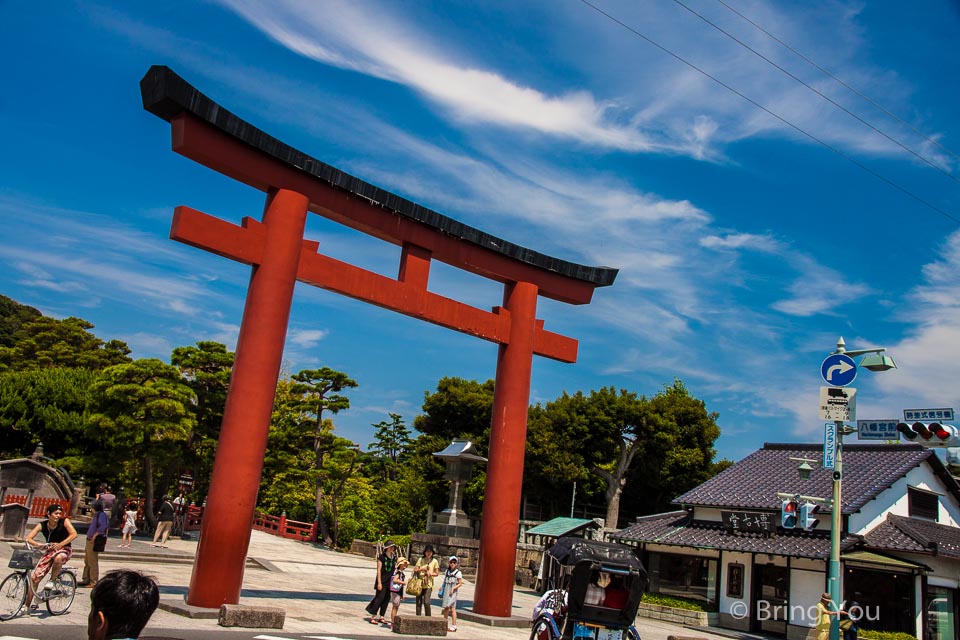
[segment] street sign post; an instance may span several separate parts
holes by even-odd
[[[856,406],[856,388],[821,387],[819,408],[820,412],[819,419],[832,421],[851,422],[855,420]]]
[[[834,469],[836,465],[837,445],[837,423],[825,423],[823,454],[822,467],[826,469]]]
[[[858,436],[859,440],[899,440],[900,434],[897,428],[898,420],[894,419],[886,420],[857,420]]]
[[[851,384],[857,376],[857,366],[855,361],[850,357],[842,353],[835,353],[824,359],[821,365],[821,376],[828,385],[835,387],[842,387]]]

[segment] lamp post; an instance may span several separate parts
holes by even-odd
[[[828,565],[828,579],[827,590],[831,597],[835,607],[839,607],[841,600],[840,544],[842,518],[841,513],[842,479],[843,472],[842,463],[842,446],[843,436],[856,432],[855,428],[847,427],[842,420],[835,421],[836,432],[834,457],[835,461],[833,481],[830,542],[831,540],[831,550]],[[852,358],[864,356],[858,366],[873,371],[884,371],[898,367],[892,357],[884,354],[886,348],[877,348],[847,351],[842,335],[838,340],[834,354],[844,354]],[[831,618],[830,640],[839,640],[839,615]]]

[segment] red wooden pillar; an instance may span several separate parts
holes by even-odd
[[[476,613],[509,618],[511,612],[523,469],[538,291],[537,286],[526,281],[506,286],[503,305],[510,315],[509,341],[499,346],[487,471],[487,478],[480,538],[480,554],[474,604]]]
[[[259,263],[253,267],[238,340],[235,359],[196,558],[186,601],[192,606],[219,608],[223,604],[238,604],[246,556],[267,441],[269,425],[282,357],[309,201],[305,196],[289,190],[278,190],[269,194],[263,218],[264,234]]]

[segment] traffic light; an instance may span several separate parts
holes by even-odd
[[[960,447],[960,431],[953,425],[937,423],[927,423],[916,422],[912,424],[902,423],[897,424],[897,429],[908,442],[918,443],[925,447]]]
[[[807,531],[812,531],[817,527],[819,520],[815,518],[816,514],[820,511],[820,507],[818,504],[811,502],[806,502],[801,505],[800,510],[799,522],[801,528]]]
[[[794,499],[787,499],[782,501],[781,514],[781,525],[783,529],[793,529],[797,527],[798,517],[798,501]]]

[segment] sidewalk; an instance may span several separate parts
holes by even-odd
[[[253,531],[239,604],[280,607],[287,613],[282,634],[309,633],[319,635],[382,635],[387,639],[398,637],[385,628],[368,624],[364,606],[372,598],[375,561],[369,558],[317,548],[307,544]],[[176,629],[219,629],[215,610],[203,610],[213,618],[188,618],[166,609],[184,608],[184,597],[188,589],[197,541],[170,539],[166,549],[152,547],[146,539],[135,539],[132,549],[118,549],[119,540],[111,537],[107,551],[100,555],[100,573],[119,568],[135,568],[155,577],[161,586],[161,607],[152,618],[144,635],[162,635],[161,631]],[[530,628],[493,627],[460,619],[457,632],[447,635],[462,640],[528,640]],[[44,610],[39,614],[17,618],[16,622],[30,625],[69,624],[85,627],[89,608],[89,589],[78,589],[76,600],[67,615],[53,618]],[[639,618],[636,625],[643,640],[666,640],[669,635],[704,637],[708,640],[721,640],[721,636],[700,630]],[[514,587],[513,616],[529,617],[538,596],[529,589]],[[458,608],[459,612],[469,610],[473,606],[474,584],[465,581]],[[74,545],[74,555],[68,566],[76,567],[79,579],[83,564],[83,540],[78,538]],[[0,542],[0,560],[5,565],[12,552],[12,543]],[[411,615],[415,611],[412,597],[406,597],[399,614]],[[442,613],[434,597],[433,616]]]

